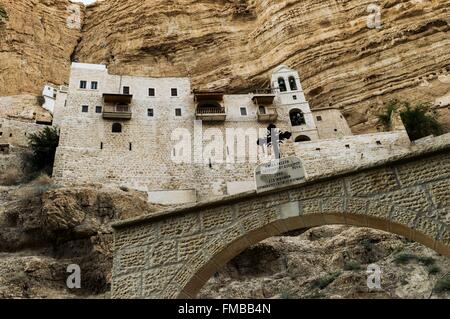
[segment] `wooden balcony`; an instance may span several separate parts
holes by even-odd
[[[212,106],[211,107],[207,106],[198,106],[196,112],[196,116],[198,120],[207,121],[225,121],[226,119],[226,111],[224,107]]]
[[[275,107],[265,107],[264,112],[262,109],[258,109],[257,116],[259,122],[272,122],[276,121],[278,117],[278,113]]]
[[[105,106],[103,109],[103,113],[102,115],[104,119],[117,119],[128,120],[132,118],[132,114],[131,109],[128,105],[116,105],[112,106]]]
[[[253,96],[252,100],[253,100],[255,104],[264,104],[269,105],[273,104],[275,97],[275,95],[271,89],[266,89],[264,90],[259,90],[254,93]]]
[[[104,104],[105,103],[121,104],[123,105],[130,104],[132,100],[133,95],[125,94],[103,93]]]
[[[218,102],[223,101],[224,92],[218,91],[206,91],[194,90],[194,101],[197,102],[213,101],[217,101]]]

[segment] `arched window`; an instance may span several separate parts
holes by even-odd
[[[259,106],[259,114],[264,115],[266,114],[266,110],[265,106]]]
[[[304,114],[298,109],[292,109],[289,114],[290,116],[291,125],[294,126],[298,126],[306,124],[305,117],[304,119]]]
[[[112,126],[112,133],[121,133],[122,131],[122,125],[119,123],[114,123]]]
[[[310,139],[309,137],[305,135],[301,135],[295,138],[295,142],[299,142],[298,143],[302,142],[306,142],[311,141],[311,137]]]
[[[294,76],[290,76],[289,79],[289,84],[290,88],[292,91],[296,91],[298,89],[296,80]]]
[[[287,90],[286,84],[284,78],[280,78],[282,77],[278,78],[278,81],[280,92],[286,92]]]

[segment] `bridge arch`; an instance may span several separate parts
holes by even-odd
[[[398,223],[390,224],[385,220],[379,218],[354,214],[338,214],[329,213],[325,214],[312,214],[308,216],[300,216],[291,218],[284,220],[279,220],[251,232],[234,241],[214,256],[200,268],[181,291],[177,298],[188,299],[195,299],[202,288],[214,274],[220,270],[229,262],[250,247],[266,239],[283,234],[289,231],[302,230],[307,230],[311,228],[327,225],[344,225],[371,228],[384,231],[401,236],[414,241],[434,250],[436,250],[433,238],[421,232]],[[201,258],[201,254],[194,258]]]
[[[227,197],[218,201],[207,202],[150,216],[121,222],[114,225],[114,251],[112,293],[112,298],[193,298],[210,277],[231,259],[248,247],[267,238],[293,230],[332,224],[341,224],[374,228],[400,235],[420,243],[450,258],[450,145],[416,153],[330,176],[322,176],[294,186],[280,188],[262,193],[253,192]]]

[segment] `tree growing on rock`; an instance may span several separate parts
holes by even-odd
[[[2,5],[0,5],[0,23],[5,21],[9,19],[8,16],[7,12],[6,11]]]
[[[378,114],[378,122],[385,127],[390,127],[392,116],[394,112],[399,112],[400,116],[409,136],[411,140],[416,140],[431,135],[441,135],[443,132],[442,126],[439,122],[439,115],[433,107],[431,103],[419,102],[413,105],[407,101],[391,100],[382,113]]]
[[[28,143],[31,150],[31,154],[29,155],[28,162],[32,169],[38,172],[43,171],[50,175],[52,174],[53,167],[56,150],[59,143],[59,133],[57,128],[53,127],[46,127],[39,132],[34,134],[30,134],[28,138]]]

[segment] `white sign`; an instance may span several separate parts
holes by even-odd
[[[255,179],[257,192],[261,192],[299,183],[305,181],[306,177],[306,173],[303,165],[300,159],[296,157],[288,157],[269,162],[258,166],[255,171]]]

